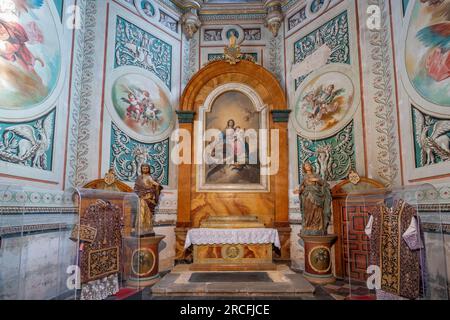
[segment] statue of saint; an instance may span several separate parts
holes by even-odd
[[[327,235],[327,228],[331,218],[331,193],[328,183],[318,175],[314,173],[311,163],[307,162],[303,164],[304,177],[303,182],[295,192],[300,198],[301,208],[303,216],[302,231],[302,235]]]
[[[237,39],[234,32],[231,32],[231,35],[229,39],[229,47],[232,48],[236,47],[236,43]]]
[[[142,164],[141,169],[141,175],[138,176],[134,187],[134,192],[140,197],[140,205],[139,216],[136,216],[135,223],[135,233],[141,236],[146,235],[154,234],[153,229],[153,215],[159,200],[160,193],[163,187],[151,177],[150,170],[150,165],[146,164]]]

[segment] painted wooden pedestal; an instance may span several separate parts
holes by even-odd
[[[127,262],[124,267],[125,278],[127,282],[127,286],[136,288],[149,286],[157,282],[160,277],[159,274],[159,254],[158,247],[161,240],[166,237],[158,234],[153,236],[140,237],[124,237],[124,244],[125,248],[124,257]]]
[[[317,236],[310,236],[299,234],[299,235],[304,242],[305,256],[305,269],[304,276],[309,281],[316,284],[325,284],[334,283],[336,280],[332,272],[331,248],[337,239],[337,235]]]

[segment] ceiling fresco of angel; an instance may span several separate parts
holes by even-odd
[[[115,82],[112,89],[112,103],[118,116],[126,126],[138,134],[144,136],[152,136],[159,135],[167,131],[171,124],[173,113],[169,98],[160,85],[151,79],[145,76],[131,73],[119,77]]]
[[[415,3],[411,13],[406,41],[405,56],[406,69],[410,81],[415,90],[426,100],[436,105],[450,107],[450,71],[450,1],[446,0],[420,0]]]
[[[52,1],[36,0],[1,0],[0,5],[0,92],[0,109],[20,110],[27,109],[39,104],[49,97],[57,85],[61,68],[61,51],[58,32],[55,20],[50,7],[54,5]]]

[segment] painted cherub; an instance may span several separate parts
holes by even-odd
[[[131,119],[138,120],[140,117],[141,111],[142,113],[140,104],[138,100],[133,92],[129,92],[128,94],[128,98],[122,98],[122,101],[126,102],[129,105],[127,109],[127,117]]]
[[[144,110],[142,115],[143,121],[142,120],[142,125],[148,125],[150,122],[151,126],[152,132],[155,132],[157,128],[157,122],[160,118],[159,117],[159,113],[160,115],[161,111],[155,107],[154,103],[150,102],[144,106]]]

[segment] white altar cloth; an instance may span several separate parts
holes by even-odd
[[[264,228],[253,228],[231,229],[203,228],[196,228],[188,231],[184,247],[186,249],[193,244],[196,245],[228,244],[262,244],[273,243],[277,248],[281,248],[278,232],[276,229]]]

